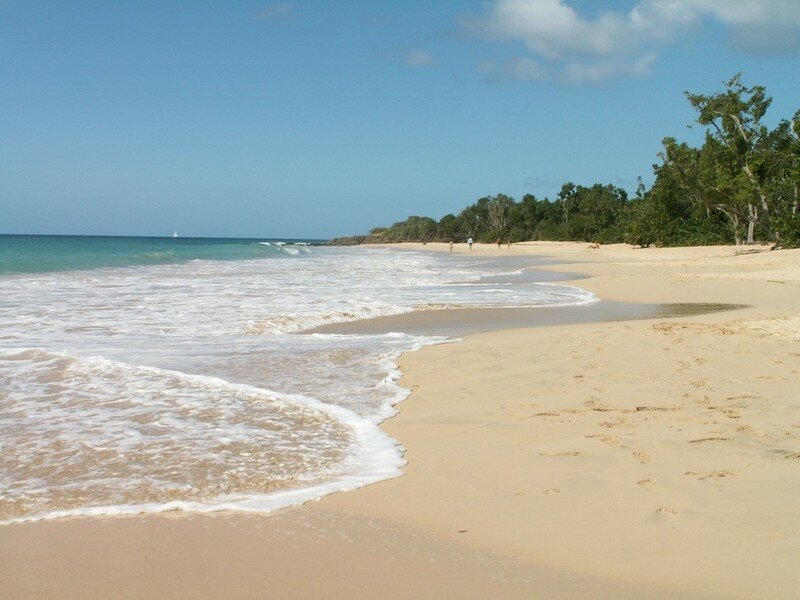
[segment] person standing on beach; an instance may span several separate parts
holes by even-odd
[[[467,241],[467,242],[469,246],[469,250],[471,253],[472,249],[473,243],[473,240],[470,236]]]
[[[449,250],[451,254],[453,251],[454,242],[451,240],[449,243]]]

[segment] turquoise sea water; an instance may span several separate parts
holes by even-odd
[[[320,242],[320,240],[290,240],[223,238],[192,238],[101,236],[5,235],[0,235],[0,273],[32,273],[179,263],[195,260],[245,260],[293,254],[292,248]]]

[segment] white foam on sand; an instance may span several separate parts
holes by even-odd
[[[0,523],[84,515],[104,515],[181,510],[205,512],[219,510],[269,511],[400,475],[404,462],[400,445],[380,430],[378,424],[396,413],[396,405],[410,393],[399,385],[398,355],[447,340],[396,333],[380,335],[298,335],[294,333],[325,324],[407,312],[419,307],[576,305],[598,301],[592,294],[573,286],[482,281],[487,276],[508,278],[521,273],[491,263],[380,249],[332,249],[303,247],[298,260],[194,261],[182,264],[16,276],[8,279],[8,294],[0,310],[0,384],[10,404],[0,429]]]

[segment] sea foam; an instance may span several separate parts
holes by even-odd
[[[176,510],[208,511],[226,509],[266,511],[399,475],[403,463],[402,448],[377,427],[410,392],[400,387],[396,359],[401,353],[449,340],[398,333],[379,335],[302,334],[305,330],[324,324],[408,312],[416,307],[519,306],[553,306],[594,302],[596,297],[576,287],[514,282],[521,270],[493,262],[381,249],[340,249],[278,244],[299,254],[281,261],[279,253],[256,260],[196,260],[177,264],[1,276],[4,296],[0,309],[0,377],[5,417],[0,424],[0,523],[77,515],[122,514]]]

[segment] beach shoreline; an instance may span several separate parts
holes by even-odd
[[[560,262],[543,268],[582,274],[574,283],[606,300],[656,304],[675,303],[736,304],[742,309],[665,319],[660,313],[641,320],[591,321],[522,328],[520,320],[501,330],[470,334],[459,344],[428,347],[401,357],[402,384],[413,393],[382,428],[407,448],[407,475],[272,515],[178,515],[54,521],[0,527],[0,579],[10,582],[11,598],[105,598],[116,582],[125,589],[115,597],[209,597],[256,598],[267,585],[275,597],[356,597],[365,589],[385,598],[454,596],[524,598],[538,593],[544,597],[792,597],[800,582],[793,558],[800,553],[800,517],[794,506],[799,487],[800,404],[797,400],[800,327],[800,253],[796,251],[741,253],[730,247],[634,250],[623,246],[592,248],[585,244],[535,242],[499,248],[477,244],[477,256],[545,255]],[[302,560],[320,566],[324,587],[305,580],[293,565]],[[447,252],[446,244],[402,245],[405,249]]]

